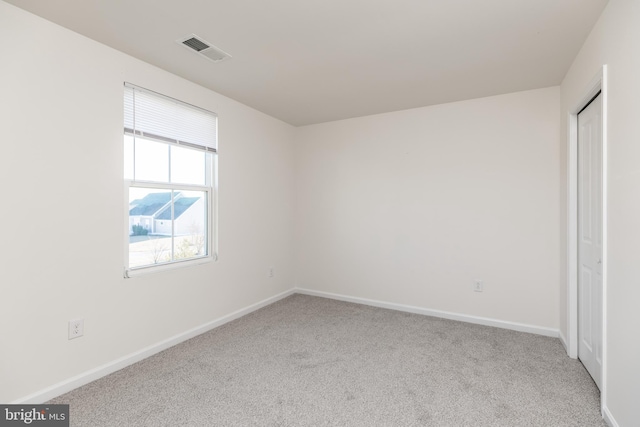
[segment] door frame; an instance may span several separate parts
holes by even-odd
[[[578,114],[595,96],[599,91],[602,98],[602,244],[602,350],[601,407],[605,408],[607,383],[607,270],[608,263],[607,258],[607,187],[608,176],[607,169],[607,124],[608,120],[607,65],[603,65],[601,69],[582,93],[582,97],[573,105],[568,114],[568,193],[567,270],[568,293],[567,298],[567,327],[568,339],[566,343],[568,356],[575,359],[578,355],[578,190]]]

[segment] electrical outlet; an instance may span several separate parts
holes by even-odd
[[[473,286],[473,290],[476,292],[483,292],[483,282],[480,280],[475,280]]]
[[[84,326],[84,319],[74,319],[76,320],[71,320],[69,321],[68,330],[68,338],[69,340],[83,336]]]
[[[270,267],[269,269],[268,276],[269,277],[271,278],[275,276],[275,271],[274,267]]]

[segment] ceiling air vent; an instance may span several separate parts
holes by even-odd
[[[219,62],[231,58],[231,55],[214,46],[210,43],[195,35],[191,34],[176,41],[183,46],[215,62]]]

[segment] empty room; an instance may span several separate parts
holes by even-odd
[[[0,425],[145,426],[640,426],[640,255],[640,138],[633,128],[640,120],[640,0],[533,0],[213,1],[0,0],[0,113],[4,152],[1,158],[3,241],[0,285]]]

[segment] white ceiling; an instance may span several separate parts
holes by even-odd
[[[70,29],[232,98],[291,124],[297,126],[556,85],[560,84],[568,68],[608,0],[218,0],[5,0]],[[233,55],[231,60],[214,63],[178,45],[175,40],[193,33]]]

